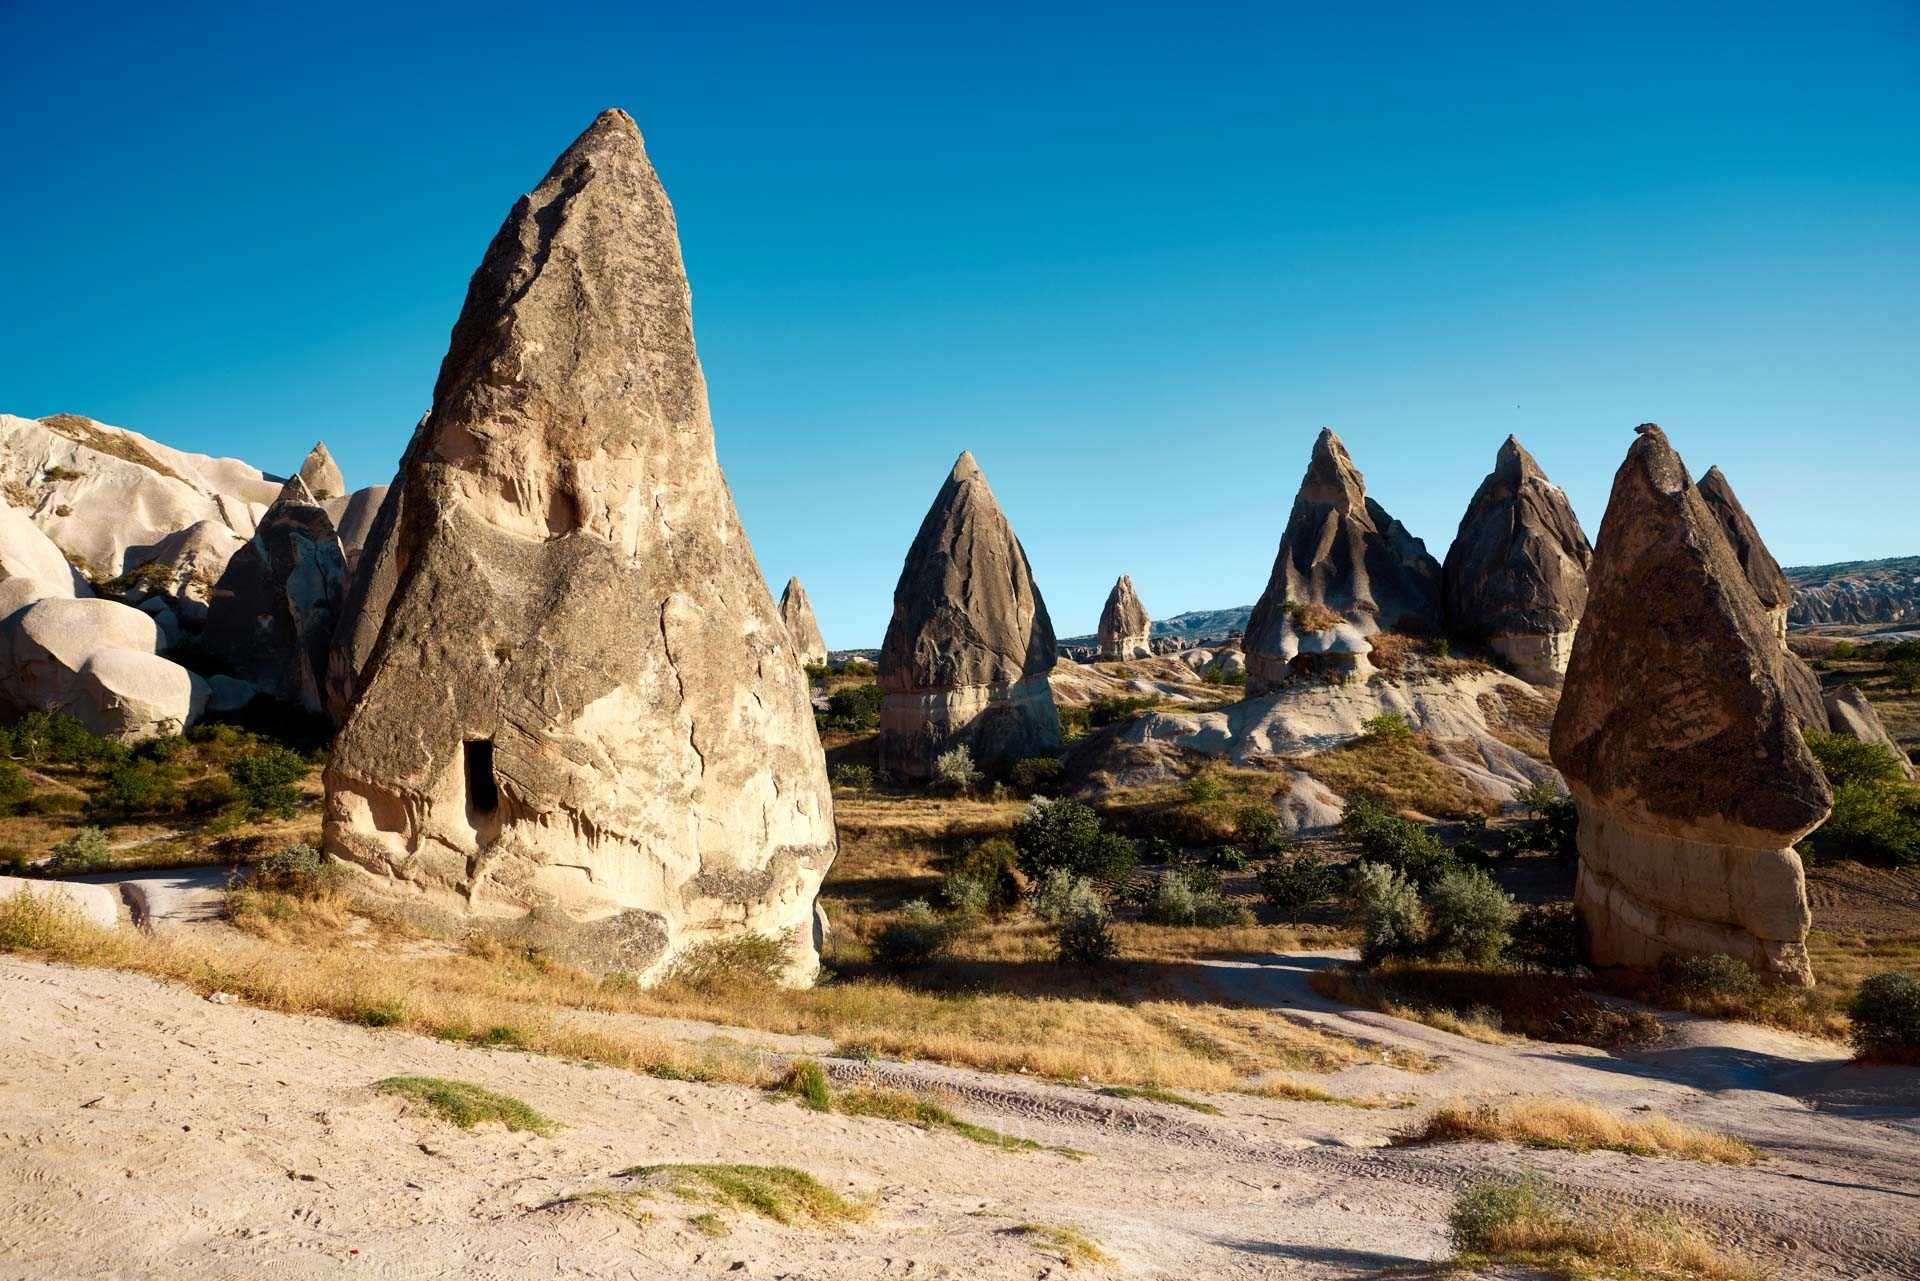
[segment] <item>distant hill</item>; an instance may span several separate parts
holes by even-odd
[[[1223,609],[1191,611],[1166,619],[1154,620],[1151,625],[1151,635],[1173,635],[1192,638],[1220,637],[1232,632],[1245,630],[1254,607],[1250,605]]]
[[[1784,571],[1794,588],[1794,599],[1788,614],[1789,625],[1804,626],[1827,623],[1863,624],[1920,622],[1920,555],[1876,560],[1854,561],[1816,566],[1787,567]]]

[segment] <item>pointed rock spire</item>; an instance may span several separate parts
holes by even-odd
[[[1112,589],[1103,609],[1098,628],[1099,651],[1102,658],[1119,660],[1152,657],[1150,619],[1136,592],[1130,576],[1122,574]]]
[[[1421,543],[1365,493],[1363,478],[1334,432],[1323,428],[1314,446],[1311,461],[1295,498],[1267,586],[1250,619],[1245,640],[1250,694],[1269,692],[1289,679],[1291,662],[1300,651],[1303,631],[1334,636],[1321,648],[1365,658],[1365,635],[1381,631],[1439,632],[1441,625],[1441,569]]]
[[[347,494],[344,477],[324,443],[317,441],[297,472],[297,478],[303,481],[313,497],[322,502],[343,497]]]
[[[1589,592],[1552,731],[1551,758],[1567,781],[1579,810],[1581,867],[1576,895],[1597,965],[1654,965],[1664,956],[1728,953],[1778,981],[1811,983],[1805,940],[1809,920],[1803,872],[1793,844],[1827,817],[1832,798],[1787,702],[1784,652],[1711,510],[1662,432],[1644,424],[1617,475],[1588,576]]]
[[[426,417],[403,459],[393,530],[374,553],[370,571],[391,572],[389,599],[326,773],[326,849],[370,872],[369,885],[512,933],[584,965],[655,979],[692,942],[752,933],[788,944],[791,980],[809,980],[817,968],[813,899],[836,850],[830,795],[806,686],[719,469],[673,212],[630,117],[606,111],[564,152],[537,188],[516,203],[474,274]]]
[[[885,694],[881,718],[881,765],[905,777],[925,777],[939,753],[966,745],[977,763],[1036,755],[1058,749],[1062,737],[1047,675],[1054,665],[1056,646],[1052,625],[1021,546],[971,453],[962,453],[937,496],[909,550],[894,595],[894,609],[879,661],[879,683]]]
[[[790,577],[779,602],[779,611],[796,655],[803,667],[824,665],[827,661],[828,652],[808,596],[797,577]]]
[[[1766,546],[1757,529],[1721,470],[1715,465],[1700,480],[1697,489],[1723,531],[1748,581],[1773,620],[1776,632],[1784,639],[1787,612],[1792,600],[1791,584]]]
[[[1586,568],[1593,552],[1563,491],[1551,483],[1530,454],[1511,434],[1497,453],[1494,469],[1482,482],[1464,514],[1444,564],[1447,625],[1456,636],[1486,644],[1529,681],[1556,685],[1564,672],[1587,593]]]

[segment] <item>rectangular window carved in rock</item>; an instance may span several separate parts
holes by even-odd
[[[499,802],[499,792],[494,770],[494,745],[491,740],[472,740],[464,743],[464,758],[468,807],[476,813],[491,813],[497,809]]]

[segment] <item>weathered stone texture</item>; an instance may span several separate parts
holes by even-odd
[[[1116,582],[1103,608],[1098,627],[1100,658],[1112,660],[1120,660],[1151,657],[1153,653],[1150,618],[1135,589],[1130,576],[1122,575]]]

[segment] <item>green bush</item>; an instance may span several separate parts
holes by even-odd
[[[1090,880],[1063,869],[1054,869],[1039,879],[1028,896],[1027,907],[1033,915],[1046,922],[1059,923],[1077,912],[1092,910],[1106,911],[1105,900]]]
[[[1849,1003],[1848,1011],[1852,1024],[1850,1039],[1861,1057],[1884,1061],[1920,1064],[1920,977],[1912,973],[1893,971],[1872,975],[1864,981]]]
[[[1218,777],[1208,772],[1199,772],[1186,779],[1183,785],[1183,790],[1188,801],[1199,804],[1220,800],[1225,794],[1224,786]]]
[[[1234,823],[1238,844],[1253,858],[1271,857],[1292,847],[1279,815],[1270,803],[1254,802],[1243,806],[1235,812]]]
[[[842,687],[829,695],[827,710],[817,716],[821,729],[858,733],[876,729],[884,696],[877,684],[866,683]]]
[[[90,765],[124,760],[130,754],[125,746],[93,733],[72,716],[35,711],[21,716],[8,730],[10,754],[23,757],[32,764]]]
[[[1849,661],[1857,657],[1857,647],[1850,641],[1843,640],[1835,643],[1829,651],[1829,657],[1837,661]]]
[[[1022,870],[1035,878],[1058,868],[1112,884],[1122,883],[1137,863],[1137,849],[1129,839],[1103,830],[1096,812],[1080,802],[1064,800],[1034,800],[1016,826],[1013,835]]]
[[[1364,861],[1383,865],[1401,872],[1418,886],[1430,885],[1444,872],[1458,866],[1458,860],[1433,833],[1421,825],[1392,814],[1371,797],[1359,796],[1347,801],[1341,824],[1341,831],[1356,842]]]
[[[1153,707],[1156,700],[1142,697],[1102,697],[1092,701],[1087,708],[1087,722],[1090,727],[1099,728],[1123,722]]]
[[[1113,955],[1116,946],[1110,931],[1111,915],[1102,902],[1094,906],[1083,906],[1067,914],[1059,923],[1056,939],[1056,945],[1059,957],[1064,962],[1087,965],[1102,963]]]
[[[1247,674],[1243,671],[1231,671],[1214,664],[1210,664],[1201,674],[1202,682],[1210,686],[1235,687],[1244,687],[1247,683]]]
[[[1355,915],[1362,932],[1361,959],[1370,967],[1386,960],[1418,956],[1426,942],[1427,917],[1415,886],[1402,872],[1380,863],[1366,862],[1356,867],[1352,880]]]
[[[251,883],[256,888],[290,893],[299,896],[310,896],[327,890],[336,884],[338,869],[321,851],[303,843],[296,843],[271,852],[254,867]]]
[[[1450,1242],[1458,1253],[1471,1255],[1503,1245],[1517,1225],[1548,1221],[1560,1213],[1545,1183],[1536,1175],[1529,1174],[1519,1178],[1482,1181],[1471,1185],[1458,1195],[1449,1216],[1448,1227]]]
[[[787,939],[772,935],[749,934],[709,939],[690,945],[672,961],[665,979],[671,985],[706,994],[765,989],[776,986],[793,960],[793,944]]]
[[[1338,890],[1341,877],[1339,869],[1304,851],[1276,854],[1260,867],[1256,875],[1261,892],[1268,904],[1283,915],[1290,915],[1333,896]]]
[[[1251,915],[1245,908],[1225,902],[1217,885],[1197,885],[1180,871],[1159,872],[1154,878],[1143,909],[1143,918],[1152,923],[1173,926],[1198,926],[1213,927],[1251,923]]]
[[[969,748],[962,743],[938,755],[934,761],[932,783],[936,789],[950,795],[958,795],[972,789],[980,783],[982,776],[975,763]]]
[[[1010,779],[1014,788],[1024,796],[1029,797],[1058,790],[1064,775],[1063,763],[1059,758],[1048,756],[1037,756],[1018,761],[1011,768]]]
[[[111,847],[104,832],[94,826],[80,826],[53,846],[50,852],[51,858],[45,865],[45,871],[56,874],[78,873],[98,868],[109,861]]]
[[[18,765],[11,760],[0,759],[0,813],[11,814],[17,812],[19,807],[33,794],[32,785]]]
[[[1434,958],[1458,959],[1475,964],[1492,964],[1498,960],[1508,945],[1516,914],[1513,899],[1482,869],[1461,866],[1441,873],[1429,888],[1424,901],[1429,924],[1424,953]]]
[[[927,964],[946,949],[952,938],[952,929],[948,922],[939,917],[925,900],[913,900],[904,906],[896,919],[884,926],[872,943],[871,950],[875,962],[889,969],[909,969]]]
[[[1516,962],[1549,972],[1566,973],[1583,968],[1586,958],[1584,921],[1571,903],[1552,903],[1531,906],[1521,911],[1513,927],[1509,955]]]
[[[107,819],[124,818],[139,814],[163,813],[178,810],[184,799],[180,790],[181,778],[178,768],[164,763],[133,758],[109,766],[89,796],[87,808],[94,816]]]
[[[297,785],[308,773],[310,766],[306,759],[287,748],[269,743],[251,754],[234,760],[226,768],[237,798],[255,815],[288,818],[298,811],[301,800]]]
[[[984,911],[995,914],[1008,912],[1018,905],[1025,887],[1025,879],[1019,869],[1018,851],[1011,842],[1003,838],[996,838],[974,845],[949,864],[946,880],[979,887],[985,894]],[[958,892],[971,898],[977,891],[968,889]],[[943,889],[943,894],[951,904],[955,900]]]
[[[1403,715],[1394,712],[1363,719],[1361,726],[1362,738],[1375,741],[1394,741],[1408,739],[1413,731]]]
[[[865,792],[871,790],[875,781],[875,772],[870,766],[855,764],[835,765],[829,772],[830,782],[834,788],[855,792]]]
[[[1920,862],[1920,788],[1906,782],[1898,760],[1885,746],[1842,735],[1809,731],[1805,736],[1833,791],[1833,811],[1825,823],[1808,839],[1812,849],[1821,855],[1906,864]]]
[[[1662,982],[1679,992],[1692,997],[1735,997],[1756,995],[1762,987],[1762,980],[1755,970],[1733,957],[1722,953],[1703,956],[1669,956],[1662,958],[1657,970]]]

